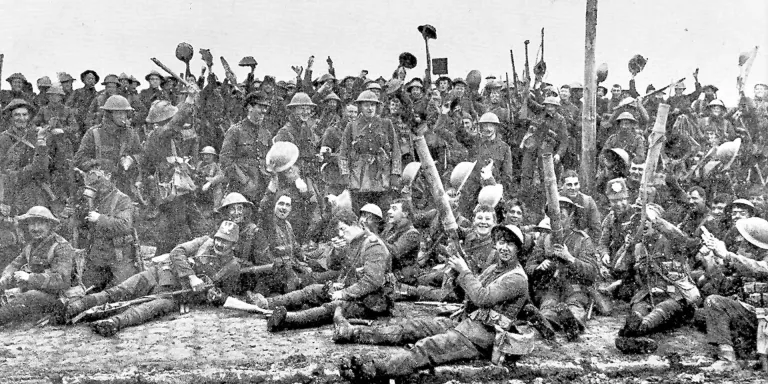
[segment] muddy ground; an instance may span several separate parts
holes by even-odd
[[[0,328],[0,382],[17,383],[341,383],[336,364],[342,355],[361,351],[380,353],[396,350],[392,347],[336,345],[331,340],[332,326],[271,334],[266,331],[266,321],[263,317],[227,310],[197,308],[188,314],[175,315],[122,331],[116,337],[106,338],[92,333],[88,325],[35,327],[32,323],[14,324]],[[441,383],[538,383],[766,383],[766,377],[750,370],[719,377],[704,373],[698,368],[712,363],[712,357],[702,334],[689,327],[659,335],[660,347],[656,353],[648,356],[624,356],[615,349],[612,342],[623,320],[618,318],[598,317],[590,321],[589,330],[578,342],[568,343],[561,339],[552,345],[539,340],[535,352],[513,366],[495,367],[485,362],[467,362],[420,373],[398,382]],[[429,316],[431,309],[398,302],[396,316]]]

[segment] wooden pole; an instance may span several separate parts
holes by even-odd
[[[587,194],[594,194],[594,190],[596,167],[595,168],[596,152],[596,91],[597,85],[595,67],[595,49],[597,14],[597,6],[598,0],[587,0],[586,5],[585,63],[584,74],[584,100],[582,110],[582,137],[581,160],[581,185]]]

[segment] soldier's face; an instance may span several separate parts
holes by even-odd
[[[61,83],[62,87],[63,88],[65,92],[71,92],[73,89],[73,81],[66,81]]]
[[[570,209],[571,208],[567,208],[561,204],[560,209],[560,216],[561,224],[564,229],[569,229],[571,226],[572,213]]]
[[[720,106],[713,106],[711,107],[710,108],[710,114],[713,116],[719,117],[723,115],[724,111],[724,109]]]
[[[678,96],[682,95],[685,89],[685,87],[675,87],[674,91],[676,96]]]
[[[633,121],[626,119],[622,120],[620,120],[619,124],[620,130],[625,131],[629,131],[634,132],[635,128],[635,124]]]
[[[294,112],[297,117],[303,122],[306,122],[311,117],[312,111],[311,107],[309,106],[298,106],[294,107]]]
[[[387,213],[387,217],[388,223],[392,224],[396,224],[401,222],[406,219],[407,215],[403,210],[402,203],[395,203],[390,205],[390,207]]]
[[[615,98],[619,98],[622,92],[622,89],[619,87],[613,87],[611,90],[612,97]]]
[[[87,73],[83,78],[84,84],[88,86],[94,86],[96,82],[96,78],[95,77],[92,73]]]
[[[11,85],[12,91],[16,92],[20,92],[23,88],[24,83],[23,82],[21,79],[14,79],[11,81]]]
[[[43,219],[38,219],[30,219],[28,223],[28,231],[33,240],[41,240],[47,237],[51,233],[52,229],[52,224],[50,221]]]
[[[580,190],[580,185],[578,177],[567,177],[564,181],[564,188],[565,194],[569,197],[576,197]]]
[[[757,194],[749,196],[749,201],[754,204],[753,205],[757,206],[761,206],[765,204],[765,197],[761,194]]]
[[[688,198],[688,202],[689,206],[693,209],[699,210],[704,208],[706,206],[705,203],[704,197],[700,195],[698,191],[695,190],[690,192]]]
[[[30,118],[29,111],[27,108],[21,107],[23,108],[17,108],[12,111],[12,120],[14,125],[17,129],[21,129],[26,128],[28,122]]]
[[[95,168],[97,169],[92,169],[86,174],[84,179],[85,185],[92,188],[97,191],[102,191],[107,189],[110,185],[111,178],[111,174],[101,169]]]
[[[734,223],[739,220],[741,219],[748,218],[752,216],[748,210],[741,207],[735,206],[731,209],[731,218],[733,222]]]
[[[246,207],[242,204],[232,204],[227,207],[227,219],[239,225],[245,222],[246,212]]]
[[[116,94],[118,89],[118,85],[113,83],[107,83],[105,86],[105,91],[107,95],[114,95]]]
[[[399,100],[395,99],[391,99],[389,103],[389,108],[391,113],[399,113],[401,105]]]
[[[489,95],[489,99],[492,104],[497,104],[501,102],[501,92],[498,90],[492,90]]]
[[[635,182],[640,182],[645,168],[645,164],[637,164],[633,163],[631,166],[629,173],[630,173],[629,178],[631,180]]]
[[[463,96],[466,90],[466,86],[464,84],[460,83],[457,84],[453,87],[455,94],[459,97]]]
[[[275,217],[280,220],[286,220],[290,214],[292,210],[292,199],[287,196],[281,196],[275,205],[274,212]]]
[[[150,87],[155,89],[160,88],[162,82],[160,78],[156,76],[150,76],[149,79]]]
[[[420,99],[423,94],[423,90],[421,87],[415,86],[413,87],[412,87],[410,92],[413,99]]]
[[[374,116],[376,112],[376,103],[368,102],[363,102],[359,104],[359,107],[363,115],[364,116],[369,118]]]
[[[110,111],[112,121],[118,126],[121,127],[127,127],[129,124],[128,115],[128,111]]]
[[[763,99],[768,95],[768,87],[758,85],[754,87],[754,93],[756,98]]]
[[[494,218],[494,214],[490,212],[477,212],[474,217],[473,223],[474,229],[477,234],[481,236],[485,236],[490,234],[491,230],[496,223]]]
[[[63,98],[63,96],[58,94],[48,94],[48,99],[50,103],[57,104],[57,105],[61,103]]]
[[[551,116],[554,116],[557,112],[558,107],[556,105],[550,104],[545,104],[545,109],[547,114]]]
[[[480,132],[484,139],[491,140],[495,137],[496,131],[496,124],[492,123],[482,123],[481,126]]]
[[[718,218],[723,216],[726,205],[725,203],[716,203],[712,205],[711,209],[711,213],[713,216]]]
[[[516,243],[506,234],[498,236],[495,240],[495,248],[497,252],[499,259],[503,261],[508,262],[516,258],[518,253],[518,249]]]
[[[339,104],[337,100],[331,99],[325,102],[328,109],[335,110],[337,109]]]
[[[703,90],[705,97],[709,99],[713,99],[715,96],[715,91],[711,88],[708,87]]]
[[[348,119],[353,120],[356,118],[358,114],[358,110],[357,106],[351,104],[347,106],[345,110],[346,116]]]
[[[448,194],[449,202],[450,206],[453,211],[457,211],[459,204],[459,200],[461,196],[461,193],[456,191],[456,190],[452,188],[446,191],[447,196]]]
[[[507,224],[512,224],[518,226],[522,224],[523,216],[523,212],[520,206],[515,205],[510,208],[507,212],[506,216],[507,220]]]
[[[448,81],[446,80],[440,80],[438,83],[438,90],[442,92],[446,91],[448,89],[449,85]]]
[[[227,255],[232,252],[235,244],[234,242],[223,239],[219,237],[214,237],[214,252],[216,256],[220,256]]]
[[[252,122],[257,124],[261,123],[266,113],[267,107],[259,104],[248,105],[248,119]]]
[[[476,133],[474,127],[472,120],[468,118],[464,118],[463,120],[462,118],[462,123],[465,130],[466,131],[472,134]]]
[[[570,99],[571,93],[570,89],[566,88],[560,88],[559,93],[560,99],[565,101]]]

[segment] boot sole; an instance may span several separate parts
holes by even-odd
[[[267,322],[267,330],[270,332],[276,332],[282,330],[283,324],[285,321],[287,314],[287,308],[281,306],[274,309],[271,316]]]

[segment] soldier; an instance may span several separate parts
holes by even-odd
[[[474,198],[482,188],[483,183],[481,175],[482,170],[488,167],[492,177],[503,185],[505,191],[514,191],[514,180],[511,148],[502,139],[497,132],[501,123],[495,114],[489,112],[482,115],[479,122],[480,130],[479,138],[471,137],[461,127],[458,131],[457,139],[469,149],[469,159],[476,161],[474,167],[461,192],[465,196],[471,197],[460,202],[460,211],[468,216],[473,204]]]
[[[299,158],[296,165],[302,172],[305,177],[314,181],[318,180],[319,167],[316,155],[319,153],[322,132],[317,129],[318,120],[313,117],[313,108],[317,106],[306,93],[298,92],[292,97],[291,101],[287,106],[291,112],[287,123],[280,129],[272,140],[273,143],[281,141],[294,143],[299,148]]]
[[[601,232],[597,247],[603,265],[608,266],[616,265],[616,254],[624,242],[629,230],[628,225],[632,214],[629,203],[629,194],[625,179],[621,178],[609,180],[606,187],[605,193],[610,203],[610,210],[603,220],[601,226]]]
[[[206,145],[199,153],[201,159],[195,167],[195,181],[200,187],[197,193],[197,201],[207,208],[202,210],[205,215],[210,214],[211,210],[220,207],[223,196],[223,183],[227,180],[217,160],[217,154],[215,148]]]
[[[113,176],[113,181],[119,190],[124,193],[131,193],[138,174],[138,167],[143,160],[140,142],[138,135],[130,126],[128,115],[133,109],[126,98],[119,95],[114,95],[109,97],[99,109],[104,112],[99,124],[91,127],[84,135],[74,158],[74,164],[81,169],[89,168],[87,163],[96,160],[105,159],[111,161],[117,169]],[[99,102],[97,97],[93,103]]]
[[[630,112],[624,112],[620,114],[616,120],[619,126],[618,131],[607,139],[603,145],[604,151],[616,148],[620,148],[626,151],[630,157],[643,156],[647,151],[647,146],[644,137],[636,132],[638,122]]]
[[[145,76],[145,80],[149,82],[149,87],[143,90],[139,93],[139,97],[146,109],[150,109],[154,101],[159,100],[163,100],[170,101],[169,95],[162,88],[162,84],[164,81],[163,75],[154,70]]]
[[[103,113],[101,108],[111,96],[118,95],[120,83],[116,75],[110,74],[105,77],[105,80],[101,83],[105,88],[94,97],[88,107],[88,110],[86,118],[86,129],[87,129],[102,122]],[[125,103],[128,103],[127,98]]]
[[[717,92],[719,91],[718,87],[710,84],[702,87],[702,94],[692,103],[691,107],[693,111],[695,117],[702,118],[708,116],[710,111],[708,107],[711,102],[717,99]]]
[[[85,225],[89,241],[84,269],[82,273],[83,284],[87,287],[93,286],[98,292],[110,285],[116,285],[124,281],[138,271],[135,244],[137,240],[133,226],[134,207],[130,198],[116,188],[112,180],[115,169],[115,164],[107,160],[98,160],[89,163],[89,167],[84,177],[87,190],[92,193],[84,195],[84,203],[80,214],[81,220]]]
[[[569,170],[564,173],[562,182],[564,195],[576,204],[584,208],[577,210],[574,224],[576,229],[586,231],[592,239],[599,238],[601,229],[601,215],[594,200],[591,196],[585,194],[580,191],[580,184],[578,175],[574,170]]]
[[[84,85],[80,88],[72,92],[71,96],[66,100],[66,106],[73,108],[76,112],[76,118],[80,127],[79,136],[82,136],[90,126],[88,123],[88,117],[89,107],[98,94],[94,86],[99,80],[98,74],[92,70],[87,70],[80,74],[80,78]],[[76,146],[80,145],[78,141],[75,145]]]
[[[72,76],[65,72],[58,72],[58,79],[64,93],[63,102],[67,102],[72,95],[74,91],[73,84],[75,80]]]
[[[17,217],[18,223],[28,240],[22,252],[4,269],[0,278],[0,293],[15,286],[21,290],[8,303],[0,307],[0,326],[31,315],[46,314],[61,314],[64,306],[59,299],[60,295],[70,288],[73,264],[74,250],[66,240],[55,232],[54,228],[59,222],[46,207],[36,206],[29,209],[26,214]]]
[[[669,121],[675,121],[676,118],[681,115],[687,115],[691,116],[693,112],[692,107],[692,102],[698,98],[701,91],[701,85],[698,81],[698,72],[694,73],[695,85],[695,91],[687,95],[683,94],[687,86],[682,82],[675,84],[674,89],[674,94],[668,98],[667,102],[670,106]]]
[[[368,236],[355,215],[350,209],[342,209],[335,214],[334,220],[337,224],[339,234],[348,244],[347,252],[339,283],[332,285],[313,284],[302,289],[288,294],[258,300],[255,304],[262,308],[275,309],[267,323],[267,331],[274,332],[286,329],[302,328],[331,323],[336,308],[341,307],[343,315],[352,317],[371,318],[388,315],[394,305],[391,295],[392,291],[392,282],[386,277],[391,271],[391,258],[384,244],[376,236]],[[286,308],[301,308],[305,304],[312,308],[289,313]]]
[[[631,301],[631,313],[627,318],[615,341],[616,347],[624,353],[647,353],[657,349],[657,342],[647,336],[660,330],[679,326],[692,319],[696,308],[700,302],[701,296],[690,275],[691,263],[686,253],[680,251],[674,243],[675,239],[664,236],[653,227],[663,213],[663,208],[654,204],[649,204],[646,209],[648,218],[645,223],[640,222],[641,213],[637,213],[632,217],[633,228],[643,224],[642,238],[635,242],[631,235],[619,253],[616,270],[628,271],[634,276],[638,289]]]
[[[27,81],[23,74],[19,73],[14,73],[5,80],[11,85],[11,90],[4,90],[0,91],[0,105],[7,106],[12,100],[17,99],[24,100],[34,106],[33,99],[35,98],[33,93],[24,91],[24,86]]]
[[[168,256],[143,272],[135,274],[121,284],[99,293],[89,294],[78,300],[68,303],[66,310],[67,316],[71,317],[91,308],[104,304],[130,300],[153,294],[159,296],[150,301],[131,306],[128,310],[103,320],[99,320],[91,324],[93,331],[105,337],[112,336],[122,329],[144,323],[152,319],[182,309],[187,312],[187,302],[207,302],[219,306],[241,301],[229,296],[233,294],[238,278],[241,261],[235,256],[233,251],[239,239],[237,225],[228,221],[222,222],[214,236],[202,236],[176,246]],[[172,294],[185,288],[185,294]],[[209,278],[210,284],[206,282],[205,277]]]
[[[402,169],[400,147],[398,143],[398,137],[391,122],[376,116],[376,110],[381,103],[374,93],[370,91],[363,91],[357,99],[356,103],[361,112],[360,118],[349,123],[344,130],[339,157],[339,162],[342,178],[347,178],[348,188],[352,192],[353,206],[360,207],[366,202],[376,204],[380,206],[387,206],[390,199],[390,190],[397,187]]]
[[[560,197],[560,219],[564,236],[562,244],[553,244],[552,233],[545,234],[542,240],[535,248],[531,257],[526,263],[525,270],[530,277],[534,274],[542,276],[534,286],[534,295],[543,316],[552,324],[564,332],[568,341],[574,341],[586,329],[587,309],[589,303],[588,288],[592,286],[599,275],[599,265],[595,257],[596,251],[588,233],[573,229],[573,220],[575,211],[578,207],[566,197]]]
[[[467,298],[459,321],[445,318],[407,320],[402,324],[378,328],[366,327],[352,327],[344,317],[345,311],[337,310],[334,316],[334,342],[348,342],[370,344],[397,345],[415,344],[407,351],[387,356],[383,359],[370,356],[356,356],[346,357],[339,366],[342,377],[357,382],[366,382],[387,377],[406,376],[418,370],[459,360],[472,359],[492,356],[493,363],[500,363],[500,356],[506,352],[521,355],[528,353],[532,350],[532,339],[517,333],[513,323],[528,299],[528,279],[517,258],[523,243],[523,235],[516,226],[497,226],[492,229],[497,255],[496,261],[479,275],[474,274],[464,260],[458,256],[451,257],[448,262],[449,266],[458,273],[457,279]],[[516,341],[502,350],[502,346],[495,342],[497,338],[508,338]]]
[[[79,125],[76,120],[74,110],[65,106],[62,102],[65,95],[63,89],[57,85],[48,88],[49,103],[40,110],[32,121],[32,126],[43,127],[52,133],[48,145],[51,152],[50,166],[51,186],[55,199],[51,203],[63,207],[76,192],[76,188],[72,166],[72,162],[74,154],[73,143],[80,143]],[[55,212],[59,208],[54,208]]]
[[[14,99],[3,109],[3,113],[6,118],[10,116],[11,125],[0,134],[0,170],[1,174],[0,214],[6,217],[19,214],[34,206],[45,206],[52,200],[49,179],[49,150],[47,146],[50,130],[40,130],[28,123],[33,109],[29,103],[21,99]]]
[[[221,165],[229,183],[228,190],[238,192],[251,199],[257,201],[261,199],[263,191],[267,184],[264,158],[271,142],[271,134],[264,124],[264,117],[270,105],[265,94],[259,92],[250,94],[246,99],[245,104],[247,111],[247,117],[229,128],[225,135],[220,156]]]
[[[503,83],[498,80],[489,82],[486,87],[488,94],[487,102],[484,107],[485,111],[493,113],[499,118],[500,122],[499,133],[506,143],[519,143],[522,138],[513,128],[515,121],[515,117],[511,112],[508,104],[504,105],[504,99],[502,95],[503,89]],[[520,151],[515,151],[515,155]]]
[[[33,98],[33,104],[38,111],[43,107],[48,104],[48,96],[47,91],[52,85],[50,78],[47,76],[43,76],[36,81],[39,93]]]
[[[533,191],[533,176],[536,168],[541,169],[541,153],[552,153],[556,169],[568,149],[567,122],[557,111],[560,105],[559,97],[546,97],[543,103],[544,109],[542,114],[532,121],[528,131],[520,144],[524,152],[521,167],[521,184],[524,190]]]
[[[736,139],[736,131],[730,121],[725,116],[727,110],[722,100],[716,99],[710,102],[707,106],[708,115],[699,120],[698,124],[703,132],[713,132],[717,140],[717,144],[719,144]]]
[[[416,264],[420,241],[420,233],[413,226],[411,219],[413,215],[412,207],[408,200],[398,199],[392,202],[387,213],[387,224],[381,236],[382,239],[392,258],[392,269],[398,281],[408,284],[415,284],[418,272]]]
[[[768,222],[759,218],[748,218],[736,222],[735,226],[739,235],[737,253],[727,250],[725,243],[712,236],[703,235],[704,242],[719,262],[737,269],[746,276],[754,279],[754,283],[744,285],[741,289],[739,301],[725,296],[715,295],[707,297],[705,301],[707,328],[707,341],[719,348],[718,359],[708,370],[718,372],[737,370],[741,368],[736,360],[736,351],[747,354],[756,347],[763,372],[768,371],[768,343],[763,329],[766,318],[765,305],[767,292],[765,278],[768,268]]]

